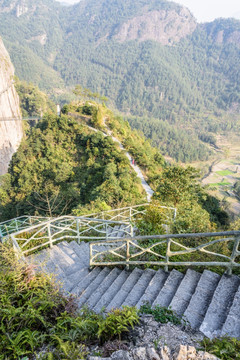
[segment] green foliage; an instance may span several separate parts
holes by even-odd
[[[80,125],[71,117],[64,115],[59,117],[48,113],[30,132],[27,139],[23,141],[20,147],[13,157],[9,169],[9,176],[3,177],[0,198],[0,210],[3,218],[12,218],[19,214],[38,214],[52,216],[69,213],[72,209],[78,208],[96,200],[97,208],[101,203],[106,207],[117,207],[135,203],[144,202],[145,196],[134,171],[130,166],[128,159],[114,143],[110,137],[105,137],[100,133],[95,133]]]
[[[199,193],[201,192],[201,187],[197,182],[197,178],[199,175],[198,171],[192,167],[188,167],[184,168],[180,166],[176,165],[177,166],[171,166],[164,169],[161,175],[157,179],[157,186],[156,193],[153,197],[160,199],[163,203],[170,204],[176,206],[184,201],[192,200],[198,200]]]
[[[73,297],[62,296],[58,286],[49,277],[35,272],[33,267],[21,262],[17,262],[12,247],[0,244],[0,359],[19,359],[39,352],[40,359],[45,360],[85,359],[87,354],[86,345],[100,338],[102,342],[118,336],[120,338],[122,333],[127,331],[140,321],[136,308],[126,307],[122,309],[116,309],[105,315],[97,314],[85,307],[78,311]]]
[[[139,321],[138,310],[134,307],[123,306],[123,309],[113,309],[107,314],[105,318],[101,319],[98,323],[99,328],[98,329],[98,337],[103,340],[110,339],[118,336],[119,340],[121,339],[121,333],[129,331],[130,326],[132,329]]]
[[[49,111],[56,112],[56,106],[47,96],[47,95],[40,91],[38,87],[30,83],[24,82],[26,81],[21,81],[17,78],[15,78],[15,86],[19,96],[20,100],[20,104],[22,112],[23,117],[41,116],[45,113]]]
[[[240,341],[235,338],[227,337],[223,337],[221,338],[216,338],[212,340],[205,338],[202,342],[201,344],[204,350],[210,353],[215,355],[222,360],[235,360],[240,359]]]
[[[118,41],[117,36],[123,24],[136,17],[145,15],[146,11],[173,11],[178,16],[181,6],[171,2],[150,0],[133,0],[108,2],[104,0],[84,0],[74,6],[63,7],[55,1],[41,0],[36,8],[32,1],[28,3],[29,13],[34,11],[34,17],[26,13],[16,19],[15,10],[5,12],[6,2],[1,2],[0,23],[0,32],[9,51],[19,77],[27,81],[32,81],[43,89],[58,95],[64,87],[70,88],[81,82],[82,87],[76,87],[75,92],[82,97],[99,98],[99,92],[108,96],[112,105],[123,113],[133,115],[132,126],[143,131],[163,153],[169,155],[178,161],[191,162],[195,160],[206,160],[212,153],[206,144],[215,144],[214,135],[220,132],[238,131],[239,125],[238,107],[240,97],[239,78],[239,44],[235,35],[240,29],[239,21],[232,19],[219,19],[211,23],[197,25],[196,30],[191,34],[177,43],[164,46],[155,41]],[[222,42],[217,41],[219,32],[222,34]]]
[[[174,215],[174,210],[166,209],[161,207],[161,205],[158,201],[154,200],[153,200],[146,209],[146,211],[142,218],[137,222],[137,226],[139,230],[141,235],[143,235],[164,234],[166,231],[166,225],[170,227],[172,226]]]
[[[181,324],[181,319],[170,309],[165,307],[161,307],[158,305],[152,307],[149,303],[143,304],[140,308],[139,312],[143,314],[151,314],[154,318],[157,321],[163,324],[169,322],[173,323],[173,324],[177,325]]]

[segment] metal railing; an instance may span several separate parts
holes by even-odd
[[[103,212],[89,214],[80,216],[81,217],[94,218],[106,220],[111,220],[132,222],[142,215],[146,213],[146,207],[149,206],[149,203],[143,203],[145,204],[135,205],[133,206],[120,208],[106,211],[101,211]],[[159,206],[159,208],[171,210],[171,220],[175,221],[177,211],[176,208],[172,207],[163,206]]]
[[[226,267],[229,274],[233,273],[231,269],[240,267],[240,231],[227,231],[229,232],[209,233],[178,234],[142,236],[120,239],[112,241],[111,240],[90,242],[90,266],[109,266],[124,265],[128,267],[131,265],[154,265],[163,266],[167,272],[169,266],[215,266]]]
[[[58,242],[66,240],[70,241],[74,240],[79,241],[99,239],[97,240],[105,240],[109,238],[114,239],[119,239],[119,232],[121,232],[121,236],[129,237],[133,236],[133,225],[125,222],[104,220],[98,219],[74,217],[75,216],[64,216],[59,218],[50,220],[21,230],[10,235],[13,245],[16,251],[24,255],[42,248],[49,246],[51,247]]]
[[[14,232],[31,227],[33,225],[38,224],[49,219],[49,218],[44,217],[32,216],[23,216],[8,220],[0,223],[0,238],[4,238],[4,237],[9,235]]]

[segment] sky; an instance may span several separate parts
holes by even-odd
[[[220,17],[234,17],[240,19],[240,0],[175,0],[175,2],[179,3],[186,6],[194,15],[198,22],[208,22]]]
[[[234,17],[240,19],[240,0],[175,0],[173,1],[186,6],[194,15],[198,22],[208,22],[212,21],[217,18],[222,17]],[[58,1],[67,3],[71,4],[79,2],[79,0],[58,0]]]

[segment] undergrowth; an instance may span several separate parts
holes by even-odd
[[[211,339],[206,338],[203,340],[201,344],[204,350],[212,354],[216,355],[219,359],[224,360],[236,360],[240,359],[240,341],[235,338],[225,337],[221,337],[223,338],[218,338],[210,340]]]
[[[180,325],[181,324],[181,320],[176,314],[174,311],[168,308],[159,306],[160,305],[152,306],[148,302],[140,307],[140,313],[145,314],[151,314],[157,322],[164,323],[170,322],[176,325]]]
[[[33,359],[35,354],[40,353],[43,348],[45,353],[39,355],[41,360],[64,359],[85,359],[87,354],[87,345],[97,342],[103,342],[109,339],[120,338],[122,332],[126,332],[131,327],[139,321],[136,308],[125,307],[121,310],[117,309],[107,314],[97,314],[84,307],[78,312],[73,296],[65,296],[61,293],[57,284],[48,276],[37,273],[32,266],[16,260],[13,250],[9,246],[0,244],[0,360],[21,359]]]

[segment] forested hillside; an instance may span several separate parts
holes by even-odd
[[[162,152],[180,161],[206,160],[212,153],[207,143],[212,143],[214,134],[238,129],[240,120],[239,111],[240,90],[239,67],[240,43],[240,21],[232,19],[218,19],[211,23],[198,25],[188,9],[171,2],[151,0],[83,0],[74,6],[64,7],[52,0],[40,0],[37,4],[32,0],[1,0],[0,5],[0,33],[5,41],[20,79],[30,80],[61,100],[72,87],[78,84],[109,97],[109,105],[116,108],[128,117],[132,126],[142,130]],[[19,13],[19,3],[25,4]]]

